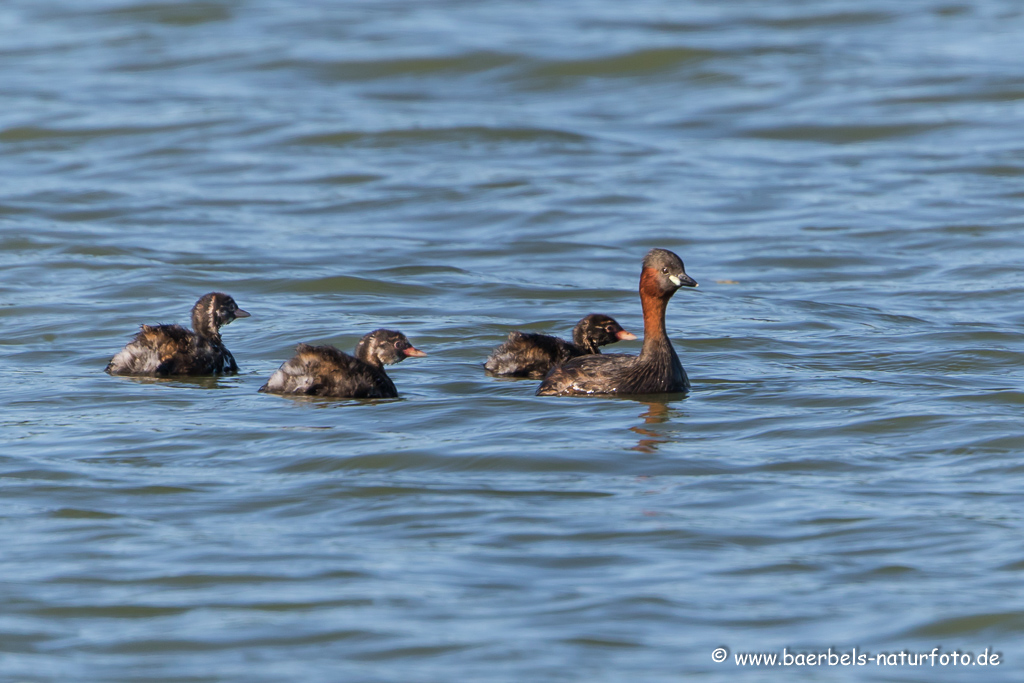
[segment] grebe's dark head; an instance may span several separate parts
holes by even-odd
[[[405,335],[400,332],[383,329],[378,329],[366,335],[361,339],[356,348],[356,356],[366,362],[377,366],[397,363],[408,357],[425,357],[426,353],[413,347]]]
[[[662,296],[669,296],[681,287],[697,287],[698,283],[686,274],[683,262],[677,254],[666,249],[654,248],[644,257],[642,279],[646,277],[654,283]]]
[[[249,313],[239,308],[231,296],[218,292],[211,292],[201,297],[192,309],[192,326],[197,335],[204,337],[217,337],[219,333],[219,328],[238,318],[250,317]]]
[[[598,347],[624,340],[636,340],[636,335],[626,331],[612,317],[601,314],[591,314],[580,320],[573,330],[573,341],[576,346],[587,349],[593,354]]]

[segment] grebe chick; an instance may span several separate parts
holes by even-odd
[[[143,325],[135,336],[108,364],[105,371],[113,375],[167,376],[179,375],[208,375],[236,373],[238,369],[235,359],[222,342],[219,328],[238,318],[250,317],[249,313],[240,309],[230,295],[218,292],[212,292],[200,297],[191,311],[192,331],[178,325]]]
[[[588,354],[600,354],[599,347],[622,340],[634,340],[637,336],[626,331],[610,316],[599,314],[591,314],[580,320],[573,329],[572,343],[554,336],[516,331],[509,333],[507,341],[494,349],[484,366],[491,375],[541,379],[555,366],[571,358]]]
[[[696,287],[698,283],[686,274],[683,262],[675,253],[662,249],[652,249],[643,260],[639,289],[644,318],[644,340],[640,356],[617,354],[581,356],[567,361],[550,372],[537,390],[537,395],[576,395],[677,393],[689,389],[689,381],[666,333],[665,314],[668,301],[681,286]]]
[[[314,346],[299,343],[294,357],[282,364],[258,391],[267,393],[348,398],[394,398],[398,396],[395,386],[384,370],[384,366],[400,362],[408,357],[425,357],[426,353],[413,347],[404,334],[384,329],[378,329],[364,336],[357,345],[354,357],[330,345]]]

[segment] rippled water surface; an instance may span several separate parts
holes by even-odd
[[[1024,615],[1022,524],[1024,209],[1024,6],[1011,0],[611,1],[530,1],[8,0],[0,5],[0,406],[0,679],[7,681],[415,681],[936,680],[1021,680]],[[690,395],[633,399],[537,399],[534,382],[487,378],[480,363],[513,328],[565,335],[584,313],[608,312],[633,332],[643,331],[636,289],[641,257],[654,245],[678,251],[701,288],[678,292],[668,308],[668,330],[694,385]],[[400,401],[290,400],[255,391],[302,340],[351,349],[362,334],[381,326],[400,329],[431,355],[393,368]],[[223,332],[242,369],[238,377],[153,380],[108,377],[101,369],[141,323],[186,322],[192,302],[209,290],[228,291],[251,315]],[[733,653],[790,651],[998,651],[1001,666],[736,668]]]

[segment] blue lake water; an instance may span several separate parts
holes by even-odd
[[[0,430],[0,680],[21,682],[536,681],[1021,680],[1024,613],[1022,521],[1024,218],[1024,6],[1011,0],[531,2],[527,1],[9,0],[0,5]],[[535,398],[536,382],[487,378],[480,364],[511,329],[567,334],[585,313],[608,313],[634,333],[643,331],[636,286],[642,257],[653,246],[677,251],[701,288],[677,292],[668,309],[668,329],[694,389],[663,400]],[[349,349],[376,327],[398,328],[430,355],[392,368],[399,401],[294,400],[255,391],[301,341]],[[154,380],[108,377],[101,369],[142,323],[186,323],[194,300],[211,290],[228,291],[251,316],[223,329],[242,372],[236,377]],[[1000,653],[1000,665],[737,667],[734,653],[933,651],[943,652]],[[637,354],[640,340],[607,349]]]

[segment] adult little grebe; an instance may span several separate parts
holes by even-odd
[[[250,317],[249,313],[239,309],[234,300],[225,293],[211,292],[200,298],[191,310],[192,331],[178,325],[141,325],[140,331],[109,363],[105,371],[113,375],[169,376],[176,375],[211,375],[237,372],[238,368],[233,356],[222,343],[219,328],[238,318]]]
[[[507,341],[496,348],[485,363],[486,370],[494,375],[541,379],[553,367],[571,358],[588,354],[600,354],[599,347],[622,340],[634,340],[636,336],[626,331],[611,317],[600,314],[591,314],[580,320],[573,329],[572,343],[553,336],[515,331],[510,333]]]
[[[588,355],[570,359],[550,372],[537,390],[537,395],[641,394],[682,392],[689,388],[688,378],[667,336],[665,326],[665,313],[668,301],[678,288],[683,286],[696,287],[697,283],[686,274],[682,260],[673,252],[662,249],[653,249],[645,256],[640,279],[639,290],[644,317],[644,339],[641,354],[636,356],[622,354]]]
[[[355,358],[330,345],[318,346],[299,344],[294,357],[284,363],[258,391],[267,393],[347,398],[394,398],[398,396],[395,386],[384,370],[384,365],[397,363],[408,357],[424,357],[426,353],[415,348],[401,332],[379,329],[364,336],[356,346]]]

